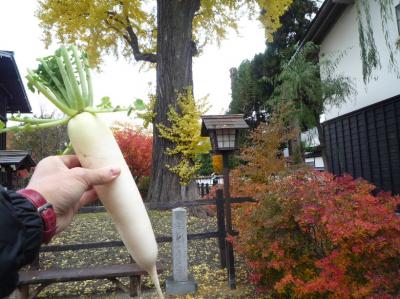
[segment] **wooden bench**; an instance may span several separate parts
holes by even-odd
[[[45,288],[51,284],[55,283],[77,281],[100,279],[106,279],[114,283],[120,289],[128,294],[132,297],[141,295],[141,276],[149,274],[135,263],[120,264],[118,265],[105,265],[92,267],[78,268],[54,269],[48,269],[44,270],[38,269],[39,262],[38,258],[31,266],[29,270],[21,270],[19,273],[19,280],[17,297],[23,299],[34,298]],[[122,242],[115,241],[109,242],[100,242],[84,244],[64,245],[47,246],[41,251],[50,252],[54,252],[50,249],[55,247],[55,251],[75,250],[123,246]],[[129,286],[125,285],[117,278],[122,277],[129,277]],[[157,262],[157,270],[159,274],[164,271],[163,266]],[[40,285],[33,289],[30,289],[30,285]]]

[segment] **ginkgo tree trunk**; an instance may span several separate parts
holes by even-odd
[[[155,108],[155,118],[154,122],[157,124],[168,124],[168,120],[167,113],[170,105],[176,106],[176,102],[177,92],[181,91],[188,86],[193,86],[192,75],[192,59],[195,50],[192,39],[192,21],[196,12],[199,8],[200,0],[194,1],[180,1],[158,0],[157,29],[158,27],[157,52],[158,56],[157,67],[157,100]],[[171,173],[164,165],[172,165],[176,164],[179,157],[175,156],[169,156],[164,149],[173,146],[166,138],[160,138],[158,129],[155,125],[153,133],[154,139],[153,164],[150,187],[148,195],[148,198],[158,201],[170,200],[174,201],[182,198],[180,181],[178,176]]]
[[[170,125],[167,116],[169,107],[177,108],[177,97],[182,91],[193,87],[192,64],[192,57],[198,54],[197,47],[213,40],[219,41],[225,37],[229,29],[236,29],[240,15],[246,10],[251,17],[259,17],[266,27],[268,34],[280,27],[279,18],[286,10],[293,0],[165,0],[150,1],[129,0],[63,0],[41,0],[37,13],[44,31],[47,45],[55,39],[60,41],[77,43],[89,53],[92,65],[100,65],[102,54],[121,53],[129,59],[133,56],[136,61],[144,61],[156,65],[156,96],[153,141],[153,157],[151,183],[148,197],[149,201],[174,201],[182,199],[181,186],[177,175],[168,170],[167,165],[175,165],[180,157],[166,155],[166,149],[172,146],[171,142],[161,137],[156,124]]]

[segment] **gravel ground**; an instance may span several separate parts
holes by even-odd
[[[236,256],[237,290],[230,290],[227,286],[226,271],[219,268],[219,253],[216,238],[206,240],[196,240],[188,242],[189,270],[194,276],[198,284],[198,290],[196,294],[178,297],[171,296],[167,298],[263,298],[256,295],[254,289],[246,280],[247,274],[242,262]],[[129,263],[128,253],[124,247],[103,249],[95,249],[54,253],[42,253],[40,259],[40,268],[56,268],[81,267],[112,264]],[[88,242],[119,240],[118,235],[110,219],[106,213],[92,213],[90,214],[78,214],[69,228],[54,239],[51,244],[70,244]],[[128,298],[130,297],[118,291],[112,283],[104,280],[52,284],[40,292],[39,298]],[[171,212],[150,211],[150,216],[156,235],[171,235]],[[216,231],[216,217],[200,217],[188,216],[188,233]],[[167,269],[160,277],[160,282],[164,286],[166,277],[171,276],[171,247],[170,243],[159,244],[159,259]],[[157,298],[153,286],[148,277],[143,277],[143,298]],[[127,282],[124,278],[120,280]]]

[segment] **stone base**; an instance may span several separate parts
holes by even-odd
[[[197,284],[194,278],[190,273],[188,276],[188,281],[182,281],[184,282],[174,280],[173,277],[168,277],[166,281],[166,293],[170,295],[182,295],[191,293],[195,293],[197,289]]]

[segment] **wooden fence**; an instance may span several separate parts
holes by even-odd
[[[197,185],[198,191],[200,196],[203,197],[209,194],[211,190],[212,186],[216,185],[218,181],[217,179],[215,182],[211,183],[199,183],[198,181]],[[89,206],[94,207],[102,206],[102,204],[100,200],[97,200],[89,205]]]
[[[216,199],[171,202],[151,203],[145,203],[147,210],[170,210],[179,207],[187,207],[185,208],[204,206],[216,206],[217,227],[217,231],[193,233],[187,235],[188,240],[196,240],[203,239],[218,238],[218,243],[220,254],[221,266],[225,267],[226,258],[225,253],[225,241],[227,233],[225,226],[224,210],[225,200],[222,194],[222,190],[218,190]],[[111,241],[95,242],[60,245],[52,245],[42,246],[40,252],[50,252],[85,249],[92,249],[124,246],[123,242],[118,240],[119,241]],[[105,208],[102,206],[88,206],[80,209],[79,213],[89,213],[104,212]],[[244,197],[239,197],[237,198],[231,198],[231,203],[238,203],[255,202],[254,198]],[[169,234],[168,236],[156,236],[157,243],[172,242],[172,238]]]
[[[209,194],[211,190],[211,187],[214,186],[207,183],[197,183],[198,190],[201,197],[205,197],[204,196]]]

